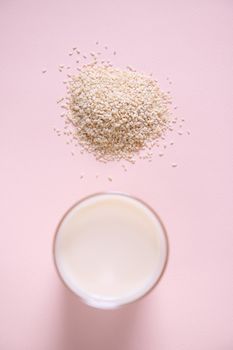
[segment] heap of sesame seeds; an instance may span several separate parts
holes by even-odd
[[[166,93],[162,92],[156,81],[150,77],[144,75],[130,69],[124,70],[116,68],[109,64],[98,64],[96,62],[86,65],[81,68],[78,74],[70,75],[67,84],[67,93],[65,109],[67,110],[66,116],[67,122],[71,127],[72,138],[86,150],[94,155],[96,159],[104,161],[125,159],[131,161],[136,154],[141,150],[150,149],[161,138],[168,128],[169,124],[169,109],[170,99]]]

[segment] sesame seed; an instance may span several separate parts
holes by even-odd
[[[108,177],[108,181],[112,182],[112,178],[110,177]]]
[[[178,164],[174,163],[172,165],[173,168],[177,167],[177,165]]]
[[[158,140],[165,140],[164,133],[169,128],[170,118],[168,106],[170,102],[170,98],[165,93],[161,91],[155,80],[136,72],[130,66],[128,70],[122,70],[108,65],[101,65],[85,64],[80,70],[78,75],[68,75],[66,103],[61,106],[67,110],[65,123],[72,127],[69,136],[81,145],[83,149],[80,153],[83,154],[84,150],[88,152],[93,153],[97,160],[105,163],[112,160],[120,161],[122,159],[126,160],[133,164],[136,162],[132,156],[138,155],[140,150],[149,150],[155,145],[159,147]],[[151,160],[152,154],[148,152],[144,159]],[[106,64],[110,64],[109,60]]]
[[[57,100],[57,104],[61,103],[64,99],[65,98],[60,98],[62,99]]]
[[[44,75],[47,71],[48,70],[42,70],[42,72]]]

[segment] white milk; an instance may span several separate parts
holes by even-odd
[[[158,219],[152,211],[141,202],[129,196],[118,194],[102,194],[87,198],[72,208],[64,218],[58,228],[54,248],[56,265],[60,275],[68,287],[83,299],[87,303],[98,308],[113,308],[135,300],[147,293],[153,286],[159,278],[164,268],[167,257],[167,243],[164,231]]]

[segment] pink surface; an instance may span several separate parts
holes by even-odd
[[[232,203],[232,113],[233,109],[232,90],[233,77],[232,70],[233,3],[229,0],[189,1],[89,1],[13,1],[2,0],[0,4],[0,71],[1,119],[0,123],[1,169],[0,275],[0,350],[7,350],[156,350],[233,350],[233,287],[232,270],[233,266]],[[169,148],[162,159],[155,155],[153,163],[139,162],[125,174],[119,165],[99,165],[89,156],[71,156],[64,139],[55,136],[52,129],[60,124],[56,102],[64,90],[57,68],[58,63],[69,63],[68,49],[77,45],[85,52],[95,49],[95,40],[118,52],[116,63],[133,66],[147,72],[153,72],[165,89],[167,75],[173,82],[171,90],[178,107],[177,116],[186,118],[184,130],[191,130],[191,135],[171,136],[176,145]],[[154,292],[141,302],[117,311],[97,311],[79,303],[62,285],[57,276],[52,262],[51,249],[54,229],[63,212],[82,196],[104,190],[118,190],[139,196],[159,212],[167,228],[171,247],[169,264],[164,277]],[[114,177],[111,184],[107,179],[108,175]],[[86,175],[82,181],[79,177],[83,171]],[[178,164],[177,168],[170,167],[173,162]],[[100,175],[98,180],[94,177],[98,171]],[[47,74],[40,73],[45,67]]]

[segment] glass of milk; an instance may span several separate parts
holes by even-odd
[[[146,204],[140,200],[126,194],[114,193],[100,193],[84,198],[68,210],[61,220],[56,230],[54,241],[54,258],[56,269],[64,284],[87,304],[97,308],[108,309],[116,308],[135,301],[141,298],[154,288],[163,274],[168,259],[168,243],[165,228],[157,214]]]

